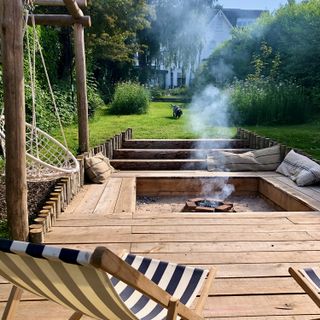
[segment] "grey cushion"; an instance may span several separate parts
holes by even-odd
[[[280,154],[280,146],[276,145],[268,148],[260,149],[240,154],[222,151],[216,151],[209,155],[207,159],[207,163],[208,171],[274,171],[279,165],[281,161]]]
[[[315,162],[307,157],[295,152],[293,149],[287,155],[276,171],[288,177],[292,180],[295,181],[298,186],[305,186],[314,184],[320,181],[320,165]]]
[[[85,171],[88,177],[92,182],[97,183],[102,183],[106,182],[107,178],[116,170],[111,166],[109,159],[102,154],[103,153],[99,153],[94,156],[85,158]]]

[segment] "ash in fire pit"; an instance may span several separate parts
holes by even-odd
[[[191,199],[187,200],[185,206],[184,211],[201,212],[235,212],[234,208],[232,203],[227,203],[219,200],[207,198],[194,198],[196,199]]]

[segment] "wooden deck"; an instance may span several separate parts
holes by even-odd
[[[135,253],[176,262],[207,267],[212,265],[217,266],[218,272],[205,307],[205,319],[295,320],[320,319],[320,311],[307,295],[305,295],[287,272],[289,266],[314,266],[320,264],[320,212],[313,211],[301,212],[255,212],[213,215],[203,214],[169,213],[161,214],[154,212],[143,214],[135,214],[135,200],[136,176],[162,177],[179,176],[214,176],[214,173],[204,172],[121,172],[117,173],[104,185],[87,185],[76,197],[63,215],[58,219],[53,231],[46,235],[46,243],[71,247],[92,249],[99,245],[104,245],[118,252],[125,249]],[[18,309],[17,319],[65,319],[73,313],[52,303],[26,293]],[[299,197],[311,202],[320,208],[320,188],[298,188],[275,173],[254,173],[255,176],[262,176],[271,183],[276,184]],[[2,310],[9,293],[10,284],[2,280],[0,284],[0,298]],[[253,175],[252,173],[242,173],[243,177]]]

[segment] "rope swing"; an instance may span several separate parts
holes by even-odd
[[[68,150],[67,143],[61,120],[59,114],[49,76],[48,74],[39,39],[36,30],[34,20],[32,16],[33,44],[33,48],[31,51],[28,32],[25,32],[26,36],[26,42],[28,54],[28,60],[30,76],[30,81],[32,100],[32,124],[26,123],[26,151],[27,167],[26,169],[28,181],[44,181],[53,180],[63,176],[73,174],[79,172],[79,163],[72,153]],[[48,134],[40,129],[36,125],[36,104],[35,75],[36,68],[35,61],[37,48],[39,53],[46,77],[50,94],[52,101],[54,110],[60,129],[63,140],[63,144],[58,141]],[[2,114],[0,117],[0,139],[2,149],[5,157],[5,119]],[[27,11],[26,16],[26,27],[24,31],[26,31],[29,13]]]

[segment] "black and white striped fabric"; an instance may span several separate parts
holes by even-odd
[[[10,240],[0,239],[0,275],[18,287],[47,298],[53,301],[89,316],[98,319],[110,319],[115,320],[138,319],[149,320],[164,319],[167,311],[156,303],[124,283],[96,268],[90,264],[91,252],[82,251]],[[162,288],[189,306],[197,295],[207,275],[208,271],[145,258],[128,254],[123,257],[125,261],[144,274]]]
[[[299,271],[310,283],[315,288],[318,293],[320,293],[320,268],[319,268],[313,267],[315,268],[307,268],[299,269]]]
[[[174,297],[178,298],[181,302],[187,306],[191,305],[203,284],[203,283],[209,271],[156,260],[130,254],[126,254],[123,258],[126,262],[136,269],[138,270],[164,290]],[[166,318],[167,310],[162,307],[152,300],[142,294],[138,291],[128,286],[124,283],[112,277],[111,280],[118,294],[130,310],[135,314],[138,319],[147,320],[161,320]]]

